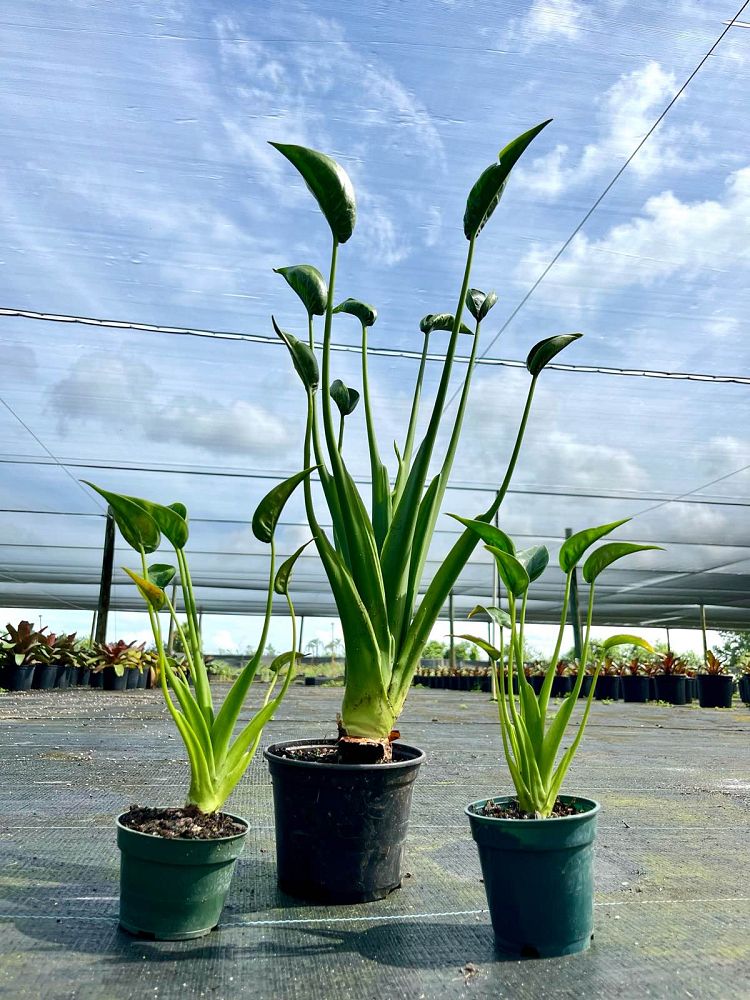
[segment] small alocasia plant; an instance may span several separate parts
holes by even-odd
[[[296,145],[271,144],[298,170],[331,229],[332,245],[328,280],[310,263],[276,269],[303,303],[307,321],[306,342],[283,330],[273,318],[274,330],[287,346],[308,398],[303,465],[317,464],[323,493],[333,525],[331,539],[319,525],[310,480],[304,484],[307,517],[337,606],[346,645],[345,689],[340,720],[342,754],[361,759],[391,759],[389,737],[402,710],[426,641],[455,581],[479,542],[470,529],[463,532],[425,589],[422,585],[427,556],[457,450],[478,348],[481,324],[498,298],[494,292],[485,293],[469,286],[476,241],[496,208],[515,163],[548,122],[543,122],[510,142],[480,176],[469,193],[464,216],[464,233],[469,246],[455,314],[431,312],[422,319],[423,348],[403,447],[395,446],[398,467],[393,480],[380,455],[368,382],[368,332],[377,320],[376,308],[350,297],[333,306],[338,249],[352,237],[356,219],[355,193],[344,168],[324,153]],[[372,485],[369,511],[352,478],[342,452],[344,423],[358,402],[360,393],[331,378],[331,335],[334,314],[355,318],[361,329],[361,389]],[[574,333],[549,338],[534,346],[526,359],[531,382],[505,477],[491,505],[479,518],[489,522],[501,505],[516,465],[538,376],[555,355],[581,335]],[[459,335],[470,336],[471,346],[453,424],[437,474],[427,482],[445,409]],[[430,336],[439,330],[449,333],[439,384],[421,444],[416,441],[422,387]],[[315,316],[324,317],[321,366],[316,352],[313,326]],[[462,321],[466,309],[475,320],[471,328]],[[332,399],[339,411],[339,429],[335,428]]]
[[[249,766],[260,741],[264,725],[275,713],[293,678],[297,654],[296,618],[289,590],[292,568],[306,545],[301,546],[276,569],[274,533],[284,505],[297,485],[312,471],[308,469],[275,486],[260,503],[251,522],[254,536],[270,546],[270,569],[265,618],[258,650],[235,680],[218,711],[214,703],[202,643],[197,607],[185,548],[189,536],[187,508],[179,502],[166,507],[147,500],[113,493],[89,483],[107,502],[123,538],[141,557],[138,571],[126,569],[146,604],[156,648],[159,682],[170,714],[183,740],[190,765],[191,778],[186,804],[193,804],[207,814],[220,809]],[[261,707],[232,741],[234,730],[260,663],[270,624],[274,593],[285,597],[291,619],[292,638],[291,649],[277,657],[271,665],[271,677]],[[187,667],[187,675],[168,654],[159,615],[166,609],[182,645]],[[160,548],[163,534],[174,550],[177,566],[161,563],[147,564],[146,556]],[[166,589],[175,578],[179,581],[184,608],[179,618]],[[188,673],[194,685],[194,692],[188,681]]]
[[[583,579],[590,586],[583,647],[574,688],[548,723],[549,701],[567,620],[572,578],[579,561],[592,545],[626,521],[619,521],[583,530],[566,539],[560,550],[559,563],[566,580],[558,633],[555,648],[538,696],[522,670],[525,617],[530,586],[547,568],[550,554],[544,545],[517,552],[512,540],[499,528],[481,521],[465,522],[494,556],[507,596],[508,612],[495,608],[477,608],[510,631],[506,652],[474,636],[474,641],[485,650],[498,667],[498,711],[504,754],[515,789],[520,812],[528,817],[545,818],[552,814],[563,781],[581,742],[590,711],[598,675],[611,649],[622,644],[638,645],[650,652],[653,648],[640,637],[625,634],[613,636],[602,643],[582,717],[570,746],[560,756],[559,751],[580,692],[589,660],[596,579],[603,570],[614,562],[630,554],[660,547],[626,542],[608,542],[593,551],[583,564]],[[517,680],[518,697],[513,694],[514,676]]]

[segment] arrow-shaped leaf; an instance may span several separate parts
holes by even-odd
[[[302,302],[309,316],[325,314],[328,294],[327,285],[322,275],[314,266],[307,264],[302,264],[277,268],[273,269],[275,273],[280,274],[298,296]]]
[[[261,501],[256,509],[252,521],[252,530],[257,539],[266,543],[270,543],[280,516],[286,503],[295,489],[316,467],[311,467],[297,473],[291,477],[275,486]]]
[[[511,619],[507,612],[497,607],[492,606],[488,607],[480,605],[476,605],[467,615],[468,618],[472,618],[482,614],[486,615],[500,627],[511,627]]]
[[[283,562],[276,574],[273,586],[274,592],[281,595],[286,595],[288,591],[291,574],[293,568],[300,555],[313,539],[310,539],[301,546],[289,557]]]
[[[275,332],[286,345],[292,358],[293,364],[305,387],[315,392],[319,384],[319,370],[316,356],[309,346],[294,336],[282,330],[277,324],[272,315],[272,321]]]
[[[500,529],[496,527],[492,524],[478,519],[469,519],[450,513],[448,515],[462,524],[477,535],[483,541],[488,544],[499,548],[513,556],[515,553],[515,546],[511,538]]]
[[[559,564],[564,573],[569,573],[578,562],[587,549],[598,540],[610,533],[618,527],[628,522],[630,517],[599,526],[581,530],[567,538],[559,550]]]
[[[653,545],[646,545],[624,542],[610,542],[602,546],[590,555],[583,566],[583,576],[586,582],[590,584],[595,580],[602,571],[614,562],[628,555],[649,550],[663,550],[661,546]]]
[[[333,310],[334,313],[343,313],[354,316],[366,327],[371,327],[377,321],[377,310],[373,306],[352,298],[347,298],[337,305]]]
[[[440,313],[438,314],[428,314],[424,316],[420,322],[420,330],[425,334],[429,334],[436,330],[445,331],[452,331],[455,323],[455,315],[448,313]],[[459,328],[459,333],[472,335],[473,331],[462,322]]]
[[[529,353],[526,362],[526,367],[532,376],[537,376],[553,358],[571,343],[581,338],[583,334],[578,333],[559,335],[545,339],[534,346]]]
[[[111,510],[116,523],[125,541],[137,551],[143,550],[147,553],[154,552],[159,546],[161,542],[161,533],[155,520],[145,509],[132,499],[101,488],[88,481],[82,480],[107,501]]]
[[[545,545],[531,547],[517,553],[517,558],[526,569],[531,583],[534,582],[544,572],[549,562],[549,552]]]
[[[271,142],[270,144],[285,156],[300,173],[329,225],[334,238],[341,244],[345,243],[352,235],[356,219],[356,206],[354,190],[348,174],[338,163],[326,154],[303,146]]]
[[[504,550],[493,545],[486,545],[485,548],[492,553],[495,558],[499,574],[510,594],[517,597],[523,595],[529,587],[530,579],[525,566],[513,555]]]
[[[359,402],[360,396],[359,392],[351,387],[347,387],[339,378],[332,383],[329,391],[331,397],[336,404],[342,416],[347,416],[353,412]]]
[[[466,298],[466,303],[467,307],[476,321],[481,322],[486,316],[490,310],[497,302],[497,294],[493,291],[485,293],[478,289],[470,288],[467,293]]]

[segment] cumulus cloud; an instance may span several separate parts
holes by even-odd
[[[750,169],[749,165],[728,176],[722,198],[697,201],[683,201],[670,190],[649,198],[637,217],[613,227],[598,240],[580,232],[555,266],[554,277],[558,301],[571,306],[595,305],[603,295],[632,286],[648,287],[677,275],[684,280],[706,275],[715,280],[731,268],[747,271],[750,264]],[[554,254],[556,248],[537,244],[521,259],[516,274],[524,283],[535,279]]]
[[[553,199],[574,186],[583,184],[605,171],[611,171],[624,162],[636,147],[678,88],[677,77],[652,59],[643,66],[621,76],[600,100],[598,138],[577,154],[565,144],[559,144],[549,153],[531,160],[529,167],[522,165],[515,178],[518,186],[539,197]],[[661,125],[634,157],[628,169],[640,177],[649,177],[667,170],[696,170],[705,165],[705,158],[695,152],[707,133],[705,127],[692,123],[684,126]]]

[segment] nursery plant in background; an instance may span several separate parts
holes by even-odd
[[[50,662],[48,654],[50,643],[56,637],[46,634],[46,626],[37,630],[31,622],[23,620],[16,626],[7,623],[6,634],[0,640],[0,648],[4,660],[2,686],[14,691],[30,690],[34,682],[37,667]]]
[[[493,555],[507,596],[510,635],[507,646],[507,682],[504,670],[499,670],[498,712],[503,750],[516,795],[497,796],[473,802],[465,808],[479,852],[494,932],[499,947],[507,953],[529,957],[571,954],[587,948],[593,932],[593,848],[599,804],[588,798],[560,794],[563,782],[583,738],[602,665],[610,650],[622,644],[635,644],[650,650],[650,645],[635,635],[616,635],[604,641],[581,717],[566,749],[561,750],[588,664],[597,577],[610,565],[626,556],[658,546],[609,541],[590,553],[583,564],[583,577],[589,587],[584,643],[573,688],[552,717],[548,718],[549,704],[567,618],[572,579],[577,566],[590,547],[625,522],[619,521],[581,531],[567,539],[560,549],[559,562],[565,576],[565,588],[555,649],[539,693],[534,692],[523,671],[523,640],[529,588],[547,569],[549,554],[543,545],[518,552],[512,540],[496,526],[476,520],[468,525]],[[503,653],[486,643],[481,643],[495,661],[503,662]],[[518,679],[518,697],[513,694],[512,681]]]
[[[709,649],[706,653],[704,668],[697,676],[699,702],[701,707],[718,708],[732,708],[734,677],[729,671],[723,660]]]
[[[183,741],[191,770],[184,808],[132,808],[117,818],[117,833],[121,856],[120,924],[131,933],[148,933],[165,940],[200,937],[216,926],[248,828],[246,819],[219,811],[247,769],[258,746],[264,726],[277,709],[293,677],[297,654],[296,621],[289,588],[293,567],[304,545],[276,568],[274,533],[283,508],[296,486],[310,474],[308,469],[277,485],[259,504],[252,521],[254,536],[271,547],[266,610],[259,650],[236,678],[220,707],[214,701],[202,645],[194,590],[185,549],[189,534],[187,509],[181,502],[166,506],[89,485],[106,500],[124,540],[137,552],[141,563],[136,570],[126,569],[146,605],[156,649],[159,682],[169,713]],[[249,722],[235,735],[235,728],[261,661],[276,593],[285,599],[291,619],[292,647],[273,661],[264,700]],[[194,686],[193,690],[180,666],[167,653],[160,613],[166,612],[178,635]],[[147,556],[160,548],[163,536],[173,547],[176,565],[147,562]],[[175,579],[179,584],[184,609],[179,617],[166,589]]]
[[[301,175],[330,228],[332,239],[328,280],[309,263],[277,269],[305,307],[306,335],[303,340],[283,330],[273,318],[274,329],[287,347],[307,398],[304,465],[316,464],[332,530],[331,538],[321,527],[310,481],[304,483],[307,517],[336,602],[346,645],[346,671],[338,741],[301,740],[302,745],[278,744],[266,752],[274,782],[279,880],[285,890],[314,898],[346,900],[379,898],[400,884],[412,780],[425,755],[403,743],[392,749],[397,723],[430,631],[457,577],[477,545],[478,537],[468,529],[463,532],[419,598],[428,552],[458,445],[479,343],[480,327],[498,297],[471,287],[472,261],[482,232],[499,203],[514,165],[548,121],[511,140],[469,191],[463,223],[468,252],[454,313],[431,312],[421,320],[422,354],[403,443],[395,445],[397,468],[392,479],[383,461],[368,385],[368,333],[377,320],[377,309],[352,297],[336,303],[335,282],[339,248],[351,238],[356,220],[355,192],[344,168],[323,153],[296,145],[271,143]],[[331,376],[331,337],[334,314],[360,325],[362,353],[361,396],[368,443],[371,486],[369,509],[352,479],[342,445],[358,394]],[[580,334],[565,334],[534,345],[527,358],[530,383],[506,473],[493,503],[479,518],[488,523],[502,503],[516,465],[537,381],[544,367]],[[449,334],[440,379],[421,440],[417,442],[422,386],[430,340],[439,330]],[[465,365],[456,409],[442,456],[435,454],[460,337],[469,339],[469,362]],[[334,813],[346,827],[346,840],[334,841],[327,817]],[[324,317],[320,367],[314,336],[314,317]],[[359,816],[360,849],[354,850],[354,817]],[[339,769],[360,764],[357,772]]]

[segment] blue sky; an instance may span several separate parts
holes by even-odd
[[[338,290],[375,303],[381,315],[372,337],[374,345],[420,349],[419,318],[428,311],[454,310],[465,246],[461,225],[466,191],[507,140],[541,119],[555,117],[513,176],[500,208],[480,238],[473,283],[499,291],[489,340],[733,14],[727,3],[534,0],[493,3],[407,2],[394,5],[141,2],[127,4],[19,2],[1,26],[7,62],[0,93],[3,112],[0,243],[3,306],[268,334],[270,312],[299,333],[302,318],[273,267],[305,260],[324,268],[328,253],[327,230],[308,195],[267,139],[298,142],[326,150],[346,165],[357,190],[360,221],[342,252]],[[520,359],[540,337],[576,329],[586,334],[568,355],[575,363],[747,375],[750,304],[750,155],[745,109],[750,73],[750,30],[735,27],[489,355]],[[187,471],[227,468],[279,475],[299,467],[301,398],[281,348],[1,319],[0,338],[7,401],[55,456],[84,463],[148,464],[169,474],[101,470],[87,473],[115,488],[187,502],[195,516],[237,519],[195,530],[200,550],[230,551],[238,578],[252,544],[244,525],[265,483],[196,476]],[[564,527],[646,509],[642,494],[678,495],[750,465],[748,388],[548,373],[516,481],[533,487],[619,493],[619,502],[510,497],[506,517],[510,532],[558,539]],[[675,503],[640,518],[640,534],[672,542],[666,556],[644,556],[642,566],[680,573],[742,561],[749,522],[742,509]],[[525,379],[514,370],[486,367],[478,371],[455,481],[490,486],[499,482]],[[15,543],[88,546],[35,553],[38,563],[91,589],[101,525],[94,520],[1,514],[0,532],[10,576],[30,557]],[[3,465],[2,507],[97,512],[93,501],[57,468]],[[405,360],[376,359],[371,367],[383,443],[402,434],[415,366]],[[40,458],[40,445],[6,413],[1,413],[0,438],[4,455]],[[750,476],[742,471],[709,490],[714,497],[748,499]],[[338,355],[336,375],[357,384],[356,355]],[[362,472],[361,428],[352,427],[351,462]],[[219,624],[241,644],[249,626],[233,619]],[[354,342],[356,329],[344,319],[334,333],[339,342]],[[483,497],[466,495],[464,513],[475,513]],[[290,548],[303,530],[290,525],[284,539]],[[71,587],[65,599],[75,606],[82,591]],[[207,575],[222,570],[206,559]]]

